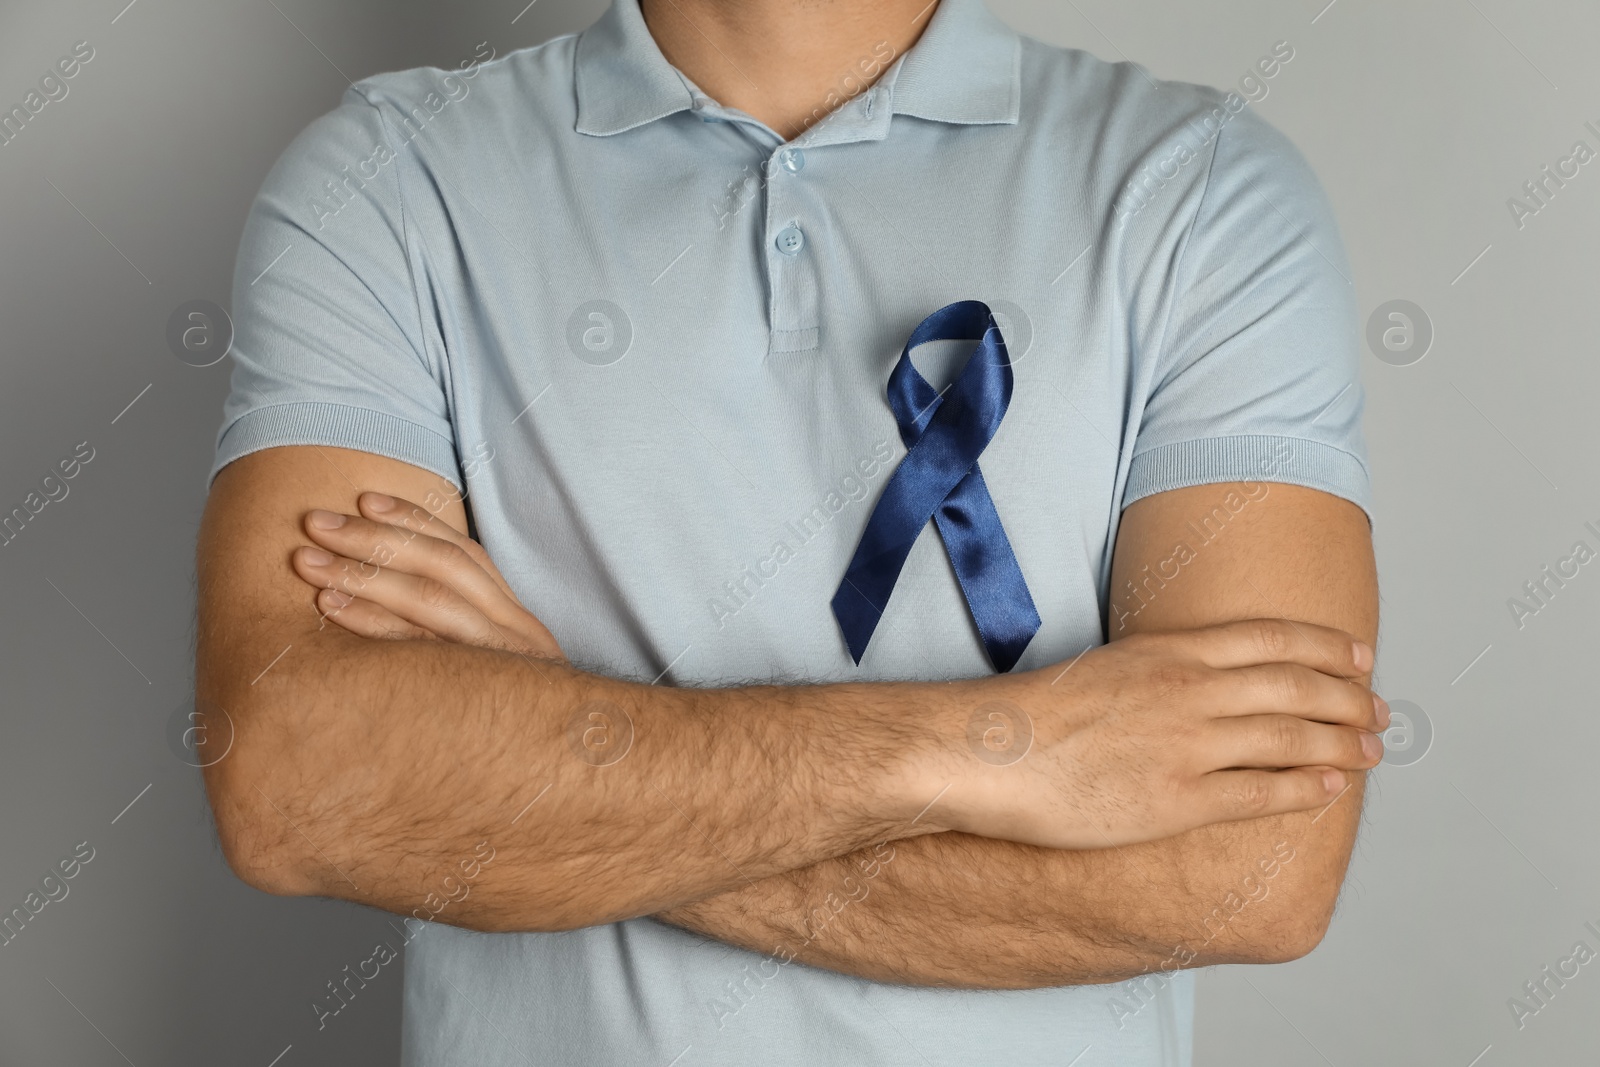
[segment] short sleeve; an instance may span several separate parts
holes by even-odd
[[[1207,483],[1255,480],[1299,484],[1349,499],[1371,515],[1370,479],[1361,427],[1363,396],[1360,382],[1358,308],[1342,241],[1328,199],[1303,156],[1286,137],[1246,108],[1224,125],[1217,137],[1203,194],[1169,279],[1166,326],[1155,336],[1156,362],[1130,465],[1123,506],[1157,492]]]
[[[447,401],[448,377],[440,344],[430,344],[415,286],[398,171],[406,150],[376,108],[353,87],[338,108],[314,121],[288,147],[268,175],[249,212],[236,263],[232,295],[234,368],[210,477],[235,458],[282,444],[338,446],[380,454],[424,468],[462,485]]]

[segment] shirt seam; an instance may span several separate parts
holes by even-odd
[[[1183,270],[1193,235],[1203,214],[1222,140],[1227,128],[1225,123],[1219,130],[1211,145],[1211,152],[1196,209],[1186,228],[1173,269],[1173,276],[1177,283],[1164,311],[1154,351],[1155,366],[1158,370],[1163,366],[1172,316],[1177,305],[1184,295]],[[1155,387],[1159,389],[1160,383],[1156,382]]]
[[[402,249],[406,264],[409,285],[412,290],[413,302],[419,341],[424,335],[420,298],[412,258],[412,247],[409,232],[409,218],[405,202],[400,166],[401,161],[400,150],[394,147],[397,142],[406,147],[410,142],[399,142],[382,109],[367,96],[365,90],[357,86],[352,86],[362,99],[373,111],[385,136],[385,141],[396,161],[392,175],[400,218]]]
[[[399,213],[403,255],[405,260],[409,285],[412,291],[412,299],[418,343],[422,345],[425,353],[427,332],[423,318],[422,300],[413,258],[413,249],[409,229],[409,213],[406,206],[401,172],[402,162],[399,150],[393,147],[396,133],[381,108],[360,87],[352,86],[376,115],[395,160],[392,174]],[[449,353],[441,336],[442,374],[446,384],[441,383],[441,389],[445,392],[447,408],[454,388]],[[447,438],[453,454],[457,453],[457,443],[453,435]],[[401,147],[410,147],[407,140]]]

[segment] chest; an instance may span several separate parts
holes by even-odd
[[[979,462],[1045,625],[1026,661],[1076,653],[1099,630],[1099,607],[1137,388],[1113,285],[1103,284],[1090,237],[1058,197],[931,152],[872,153],[870,145],[838,145],[807,152],[801,169],[764,166],[747,144],[717,142],[691,160],[666,152],[650,189],[588,166],[592,180],[551,211],[521,207],[520,182],[550,185],[555,173],[523,175],[487,196],[502,226],[455,225],[452,255],[428,261],[448,371],[447,389],[478,532],[509,578],[566,625],[563,645],[587,641],[599,656],[663,665],[689,646],[700,650],[675,668],[700,681],[786,670],[805,677],[856,676],[827,607],[886,480],[905,453],[884,388],[909,333],[933,309],[962,298],[989,302],[1011,349],[1015,388],[1000,427]],[[930,526],[911,555],[864,673],[911,676],[988,670],[943,546]],[[918,367],[936,388],[951,381],[973,345],[951,341],[918,349]],[[897,192],[909,175],[919,184],[914,210]],[[1043,213],[1010,210],[1017,203],[1051,204]],[[445,204],[446,214],[484,208]]]

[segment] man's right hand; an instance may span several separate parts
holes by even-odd
[[[928,797],[940,796],[925,818],[943,829],[1055,848],[1094,849],[1166,838],[1203,825],[1321,808],[1332,803],[1349,785],[1345,771],[1367,770],[1379,763],[1389,709],[1364,682],[1373,662],[1372,649],[1343,631],[1285,620],[1258,619],[1195,630],[1137,635],[1087,652],[1071,664],[951,688],[971,700],[954,715],[947,703],[940,717],[948,752],[943,759],[914,760]]]

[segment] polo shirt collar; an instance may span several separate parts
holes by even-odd
[[[886,90],[890,112],[955,124],[1015,124],[1020,110],[1020,37],[985,8],[982,0],[941,0],[920,39],[874,88]],[[684,78],[662,55],[644,20],[638,0],[614,0],[603,17],[577,37],[575,61],[576,131],[597,136],[614,135],[693,107],[695,96]]]
[[[990,13],[981,0],[942,0],[919,40],[900,60],[901,68],[892,85],[892,109],[895,113],[954,124],[1016,124],[1020,109],[1020,39],[1016,32]]]

